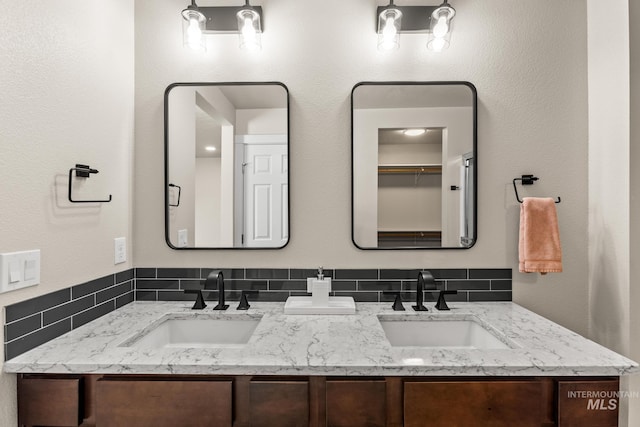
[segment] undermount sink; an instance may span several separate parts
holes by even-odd
[[[496,331],[490,331],[473,318],[447,319],[415,319],[407,318],[395,319],[379,316],[380,323],[391,346],[396,347],[418,347],[472,349],[507,349],[516,347],[506,337],[498,338]]]
[[[120,347],[131,347],[143,349],[178,348],[203,348],[226,347],[237,347],[245,345],[249,340],[259,323],[261,317],[247,316],[243,315],[224,317],[217,315],[203,315],[203,314],[187,316],[183,314],[168,314],[142,331],[124,342]]]

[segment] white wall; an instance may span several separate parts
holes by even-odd
[[[240,135],[277,134],[287,134],[287,112],[286,108],[270,108],[268,109],[242,109],[236,111],[236,134]]]
[[[221,159],[218,157],[205,157],[201,158],[196,158],[195,167],[195,228],[196,234],[194,242],[195,246],[202,247],[217,247],[222,246],[221,237],[221,205],[220,201],[221,183]]]
[[[637,251],[637,203],[633,200],[639,184],[637,173],[632,172],[640,158],[631,141],[632,136],[637,139],[637,128],[632,126],[630,104],[633,95],[630,91],[630,56],[638,43],[638,34],[633,34],[636,44],[629,39],[634,17],[630,17],[631,0],[617,0],[605,3],[588,0],[589,143],[589,301],[589,336],[595,341],[637,360],[640,355],[637,345],[638,331],[633,336],[631,325],[637,324],[637,316],[632,309],[640,299],[632,286],[632,277],[638,281],[638,272],[633,267],[638,258],[631,255]],[[622,401],[620,411],[621,426],[635,426],[640,415],[640,402],[637,398]],[[623,385],[636,392],[640,391],[638,380],[626,378]],[[603,16],[607,17],[606,33],[603,33]],[[640,23],[637,10],[635,14],[636,26]]]
[[[2,184],[0,188],[0,252],[42,249],[41,285],[0,295],[0,307],[132,267],[132,188],[131,175],[133,140],[134,63],[133,0],[117,0],[82,2],[63,0],[52,2],[27,0],[15,3],[5,2],[0,20],[0,82],[2,97],[0,104],[0,173]],[[84,163],[101,171],[85,183],[79,196],[114,196],[111,203],[95,205],[72,205],[66,199],[67,173],[77,163]],[[16,426],[15,375],[0,374],[0,426]],[[127,237],[128,262],[113,266],[115,237]],[[5,356],[0,345],[0,370]],[[0,327],[0,341],[5,332]]]
[[[303,2],[292,0],[264,1],[266,23],[262,51],[252,54],[237,49],[237,35],[208,38],[208,53],[200,55],[182,48],[179,14],[184,1],[136,1],[136,199],[134,224],[136,264],[140,266],[312,267],[320,264],[337,268],[468,267],[517,267],[517,239],[519,206],[513,194],[510,180],[524,173],[535,173],[542,179],[525,194],[565,197],[558,210],[564,255],[564,273],[544,276],[514,273],[514,300],[578,332],[587,333],[587,129],[586,4],[581,1],[522,0],[516,7],[508,0],[485,2],[458,0],[456,24],[450,49],[440,54],[426,51],[424,36],[402,35],[401,50],[388,54],[378,53],[373,25],[375,5],[369,0]],[[469,80],[478,88],[479,157],[479,242],[469,251],[360,251],[351,243],[351,160],[350,91],[357,82],[369,80]],[[291,95],[291,240],[282,251],[171,251],[164,243],[162,201],[162,95],[167,85],[177,81],[275,81],[286,83]],[[335,20],[335,9],[340,9],[349,19]]]
[[[169,119],[168,123],[169,157],[171,161],[168,169],[169,173],[168,183],[173,184],[180,187],[179,191],[174,187],[169,188],[169,200],[172,205],[179,205],[169,207],[169,239],[174,246],[179,246],[178,233],[182,230],[187,230],[187,246],[193,246],[195,241],[195,203],[196,181],[195,171],[196,151],[196,92],[193,87],[185,86],[180,86],[172,89],[169,93]],[[178,203],[178,194],[181,196]]]

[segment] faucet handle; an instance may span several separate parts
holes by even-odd
[[[237,310],[247,310],[250,308],[250,304],[248,303],[247,296],[249,294],[257,294],[260,292],[256,290],[242,290],[241,292],[241,296],[239,304],[236,309]]]
[[[196,294],[196,300],[192,308],[194,310],[200,310],[206,308],[206,304],[203,297],[202,291],[201,289],[197,289],[189,290],[191,289],[187,289],[183,291],[186,294]]]
[[[436,309],[441,310],[450,310],[445,300],[444,294],[445,295],[452,295],[457,294],[457,290],[441,290],[439,293],[437,302],[435,306]]]
[[[396,295],[392,308],[395,311],[405,311],[405,309],[402,302],[401,292],[395,291],[383,291],[383,294]]]

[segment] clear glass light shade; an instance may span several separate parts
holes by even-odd
[[[432,14],[430,20],[430,29],[429,38],[427,44],[427,48],[435,52],[439,52],[449,47],[452,28],[452,20],[455,15],[455,9],[448,5],[444,5],[436,9]]]
[[[399,39],[400,35],[402,14],[400,10],[392,7],[384,9],[379,15],[378,24],[378,50],[385,51],[399,49]]]
[[[260,15],[252,8],[242,8],[237,14],[238,28],[240,40],[240,48],[246,50],[261,50],[261,36]]]
[[[206,48],[203,32],[205,29],[206,18],[202,13],[195,9],[188,8],[182,11],[183,21],[183,40],[184,46],[188,47],[194,50],[204,51]]]

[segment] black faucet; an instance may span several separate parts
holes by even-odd
[[[257,290],[242,290],[241,292],[241,296],[239,304],[236,309],[237,310],[247,310],[250,308],[250,304],[248,303],[247,296],[249,294],[257,294],[260,292]]]
[[[442,311],[443,310],[450,310],[447,304],[444,296],[449,294],[452,295],[458,294],[456,290],[441,290],[439,293],[437,302],[435,306],[435,308]]]
[[[188,289],[184,290],[185,295],[186,294],[196,294],[196,300],[193,307],[191,308],[194,310],[200,310],[206,308],[207,305],[204,301],[203,295],[202,293],[202,289]]]
[[[435,280],[433,276],[429,271],[423,270],[418,273],[417,283],[416,290],[416,305],[412,306],[415,311],[429,311],[423,304],[423,290],[436,290]]]
[[[395,299],[392,308],[395,311],[405,311],[402,301],[401,292],[397,291],[383,291],[383,294],[388,295],[395,295]]]
[[[225,299],[224,278],[221,270],[214,270],[210,272],[205,281],[204,288],[206,290],[211,287],[213,281],[217,281],[218,299],[218,304],[212,310],[225,310],[230,306],[225,303]]]

